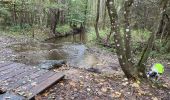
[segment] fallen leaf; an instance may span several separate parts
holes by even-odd
[[[35,100],[42,100],[42,98],[39,94],[38,96],[35,96]]]
[[[104,87],[100,90],[103,92],[107,92],[108,89]]]
[[[138,95],[141,95],[139,96],[146,94],[146,92],[141,90],[140,88],[138,91]]]
[[[123,86],[125,86],[129,84],[129,82],[126,82],[122,83]]]
[[[119,92],[114,92],[114,94],[113,92],[111,96],[114,98],[118,98],[123,94]]]
[[[138,84],[140,84],[140,81],[135,82]]]
[[[147,94],[150,96],[152,96],[152,94],[150,93]]]
[[[74,87],[76,86],[76,83],[72,81],[68,83],[70,84],[70,85]]]
[[[83,85],[85,83],[82,81],[80,81],[80,84]]]
[[[64,83],[60,83],[61,86],[64,86]]]
[[[49,95],[49,92],[47,92],[42,95],[46,97]]]
[[[99,79],[100,82],[104,82],[106,80],[102,79]]]
[[[163,84],[163,87],[168,88],[168,84]]]
[[[87,88],[87,91],[91,91],[91,89],[89,88]]]
[[[135,83],[131,84],[132,87],[139,88],[139,84],[138,83]]]
[[[33,86],[36,86],[37,84],[38,83],[34,82],[30,84]]]
[[[158,98],[157,97],[153,97],[150,99],[154,100],[158,100]]]
[[[123,81],[128,81],[128,79],[126,78],[124,78]]]

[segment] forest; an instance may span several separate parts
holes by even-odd
[[[105,100],[170,100],[170,0],[0,0],[0,99],[4,100],[8,99],[15,100],[23,100],[27,99],[34,100]]]

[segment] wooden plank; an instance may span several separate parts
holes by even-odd
[[[12,84],[10,88],[13,89],[15,89],[19,87],[20,86],[22,86],[28,83],[28,81],[29,83],[31,79],[32,80],[37,77],[38,77],[42,74],[46,73],[48,71],[42,70],[37,71],[39,72],[33,73],[31,74],[26,77],[23,78],[17,81],[16,83]]]
[[[37,69],[28,68],[24,68],[27,66],[23,67],[21,67],[21,69],[16,71],[13,73],[11,73],[5,77],[4,76],[2,81],[6,80],[4,81],[7,83],[9,83],[9,85],[6,85],[8,87],[9,87],[13,84],[15,83],[20,79],[24,78],[26,76],[38,71]],[[3,82],[0,82],[0,84],[1,84],[0,86],[3,86],[5,85],[3,85],[1,83]],[[32,70],[29,70],[30,69]]]
[[[1,77],[0,80],[2,81],[15,76],[16,75],[17,75],[23,72],[24,70],[24,69],[23,65],[18,65],[17,67],[16,65],[15,68],[18,67],[20,68],[18,69],[13,70],[10,74],[9,72],[8,75]],[[12,67],[11,66],[13,65],[9,66],[12,68],[15,66]],[[2,71],[1,73],[3,73]],[[9,69],[10,69],[10,68],[9,68]]]
[[[52,71],[48,71],[48,72],[44,74],[39,77],[38,77],[33,80],[32,81],[32,82],[26,84],[18,88],[18,90],[25,91],[29,91],[29,89],[34,87],[40,83],[44,81],[46,81],[46,79],[47,79],[55,74],[56,73]],[[32,85],[32,83],[35,83],[35,85]]]
[[[29,67],[23,64],[16,63],[10,62],[0,62],[0,88],[3,87],[5,87],[6,90],[15,90],[13,91],[18,92],[17,90],[21,89],[21,92],[30,93],[32,93],[26,96],[29,98],[29,99],[34,97],[34,96],[38,94],[61,79],[62,78],[65,76],[61,73],[56,73],[52,71],[44,70],[41,69],[41,70],[37,68],[33,68],[33,66],[29,66]],[[37,84],[32,84],[34,82]]]
[[[21,68],[21,65],[17,66],[11,66],[11,68],[9,68],[1,72],[0,73],[0,79],[1,81],[2,77],[6,76],[11,73],[12,73],[17,70]]]
[[[24,66],[22,64],[14,63],[11,64],[0,68],[0,73],[5,70],[9,69],[15,66],[22,66],[20,65]]]
[[[30,93],[31,93],[33,94],[29,96],[28,99],[31,99],[35,96],[43,91],[48,88],[52,85],[54,84],[64,77],[64,74],[60,73],[57,73],[47,79],[45,80],[47,81],[44,81],[36,86],[37,87],[34,87],[30,89]]]
[[[1,60],[0,64],[0,68],[3,67],[7,66],[13,63],[14,62],[3,62],[5,61],[2,62]]]
[[[13,73],[9,76],[6,76],[5,78],[4,77],[0,83],[0,87],[2,88],[9,89],[9,85],[12,85],[9,83],[12,83],[12,81],[7,81],[6,79],[12,79],[12,78],[14,75],[22,73],[22,70],[18,70],[17,72]]]

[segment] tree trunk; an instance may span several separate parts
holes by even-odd
[[[124,19],[125,17],[124,21],[125,19],[124,24],[125,24],[124,27],[124,35],[125,49],[126,56],[129,62],[130,61],[132,60],[131,53],[131,33],[130,18],[130,8],[133,2],[133,0],[126,0],[124,6],[124,10],[125,8],[124,13]]]
[[[85,29],[85,27],[87,22],[85,21],[87,21],[87,17],[88,5],[88,0],[86,0],[86,4],[84,13],[85,19],[83,25]]]
[[[50,23],[50,28],[52,32],[52,33],[56,35],[56,28],[59,21],[60,11],[55,9],[51,9],[50,12],[51,10],[50,14],[51,12]]]
[[[95,28],[97,39],[97,40],[101,38],[100,37],[98,27],[99,16],[100,6],[100,0],[98,0],[97,9],[97,14],[96,19]]]
[[[16,5],[14,1],[13,8],[13,21],[16,26],[17,21],[16,23],[16,15],[17,17],[16,12]]]
[[[114,40],[116,47],[116,51],[120,65],[127,78],[132,79],[136,79],[135,72],[137,71],[135,71],[133,66],[132,64],[128,62],[126,55],[124,51],[125,48],[124,48],[122,39],[119,26],[118,19],[117,11],[114,5],[114,0],[107,0],[106,4],[107,4],[108,13],[110,18],[111,24],[111,31],[114,36]]]
[[[106,12],[107,8],[105,3],[104,15],[103,18],[103,27],[102,27],[104,31],[105,29],[106,24],[106,20],[107,10]]]

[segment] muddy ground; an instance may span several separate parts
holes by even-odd
[[[58,72],[62,72],[66,75],[64,79],[59,82],[60,83],[55,84],[43,93],[37,96],[36,98],[40,100],[94,100],[170,100],[170,69],[169,71],[170,66],[167,61],[162,62],[166,65],[166,71],[164,75],[162,76],[161,81],[166,82],[162,84],[164,84],[164,88],[159,88],[159,89],[154,86],[149,85],[146,83],[133,83],[128,81],[125,77],[118,64],[116,56],[111,53],[101,49],[96,46],[92,48],[88,48],[87,51],[89,54],[93,54],[99,59],[101,63],[98,63],[93,66],[94,70],[90,70],[87,68],[82,68],[78,66],[69,65],[69,64],[63,66],[58,69],[54,69],[54,71]],[[0,39],[0,60],[14,60],[16,55],[14,51],[8,48],[10,46],[17,43],[24,42],[28,43],[32,39],[23,39],[25,38],[16,39],[11,37],[1,36]],[[151,61],[154,62],[155,60]]]

